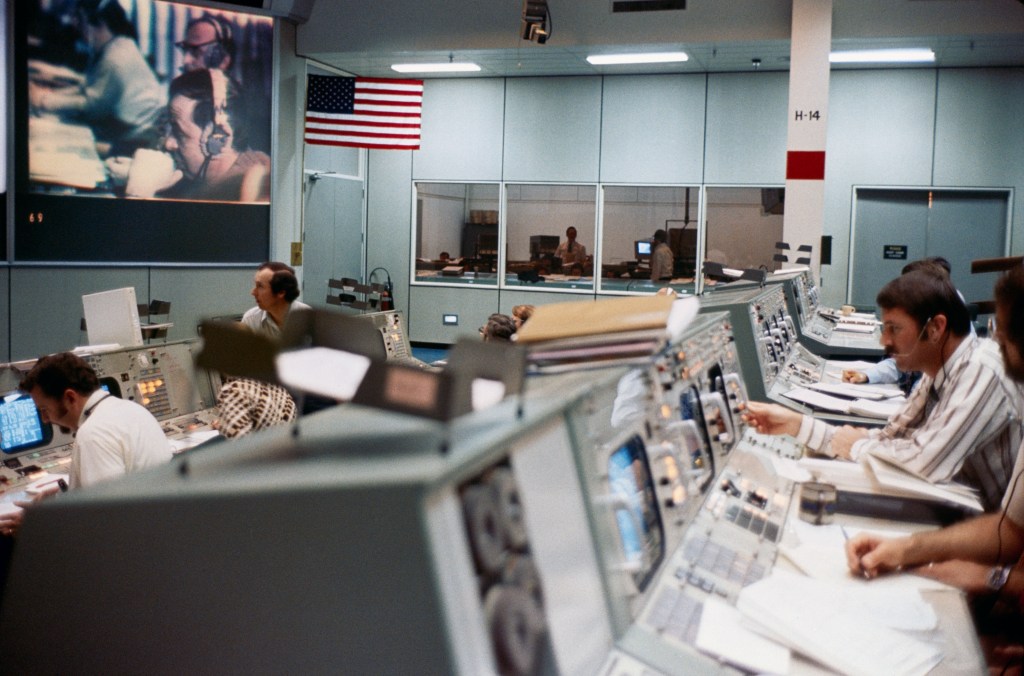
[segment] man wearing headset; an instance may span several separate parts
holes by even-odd
[[[217,69],[229,74],[233,63],[236,49],[230,24],[219,17],[211,14],[206,14],[188,23],[184,40],[176,44],[183,51],[183,62],[182,71],[187,72],[203,69]]]
[[[1018,452],[1011,482],[1003,499],[1000,510],[938,530],[920,533],[907,537],[888,539],[865,533],[855,536],[846,545],[848,565],[854,573],[872,578],[891,571],[907,570],[943,581],[972,593],[989,594],[1010,602],[1010,606],[1024,607],[1024,569],[1020,564],[1024,546],[1024,445]],[[1024,266],[1017,266],[997,282],[995,289],[996,311],[995,339],[999,344],[1007,373],[1018,383],[1024,383]],[[1015,657],[1019,661],[1021,652],[1018,645],[1015,650],[995,651],[995,660]],[[1019,624],[1013,622],[1009,639],[1012,644],[1020,643]],[[1019,428],[1022,409],[1018,406],[1013,424]]]
[[[956,480],[978,489],[986,509],[997,507],[1008,484],[1022,436],[1021,426],[1012,422],[1011,416],[1021,410],[1021,392],[1006,374],[996,342],[971,335],[969,313],[949,279],[916,270],[890,281],[879,293],[876,300],[882,312],[882,345],[901,371],[922,371],[922,378],[905,403],[880,430],[845,425],[840,428],[775,404],[749,403],[745,419],[763,434],[790,434],[816,453],[855,461],[867,454],[880,456],[934,482]]]
[[[249,149],[247,145],[247,130],[244,100],[236,83],[218,69],[201,69],[185,72],[170,83],[168,111],[169,127],[163,146],[174,162],[140,165],[138,153],[128,172],[126,197],[160,197],[225,201],[262,202],[269,200],[270,158],[265,153]],[[140,180],[135,174],[146,171],[145,180]]]

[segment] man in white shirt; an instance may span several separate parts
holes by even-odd
[[[139,404],[112,395],[101,388],[95,372],[82,358],[67,352],[47,356],[38,361],[20,383],[19,387],[31,396],[44,422],[54,424],[76,435],[69,472],[70,488],[84,487],[168,462],[173,453],[159,423],[149,411]],[[22,516],[21,512],[0,519],[0,532],[14,533],[20,525]]]
[[[562,265],[564,269],[570,268],[573,264],[582,266],[586,264],[587,255],[585,246],[576,241],[577,231],[575,227],[569,226],[566,231],[566,240],[560,243],[556,249],[555,253],[555,257],[561,259]]]
[[[673,278],[674,258],[671,248],[667,243],[667,236],[665,230],[659,229],[655,231],[652,239],[655,245],[651,255],[651,281],[665,280],[669,280]]]
[[[251,294],[258,304],[246,312],[241,319],[242,323],[255,331],[275,339],[280,339],[282,329],[288,314],[293,307],[300,309],[311,309],[308,305],[296,300],[299,294],[299,288],[294,269],[281,262],[269,261],[260,265],[254,276],[254,284]]]
[[[1021,392],[1006,374],[996,343],[971,335],[968,311],[950,281],[917,270],[892,280],[878,293],[877,302],[882,311],[882,343],[901,371],[921,371],[924,375],[904,405],[883,428],[871,430],[847,425],[840,428],[774,404],[749,403],[747,419],[760,433],[792,435],[814,452],[855,461],[867,453],[884,457],[934,482],[957,480],[978,489],[986,509],[997,508],[1009,481],[1022,435],[1021,427],[1010,419],[1021,407]]]

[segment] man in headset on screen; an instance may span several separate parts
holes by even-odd
[[[793,435],[815,453],[856,461],[869,454],[889,460],[933,482],[956,480],[979,490],[985,509],[997,508],[1009,481],[1022,435],[1021,426],[1012,422],[1011,416],[1021,410],[1021,390],[1007,377],[996,342],[971,335],[968,311],[949,279],[922,271],[909,272],[887,283],[875,299],[882,313],[881,343],[901,371],[921,371],[923,376],[902,407],[888,421],[884,428],[871,430],[847,425],[838,427],[775,404],[749,403],[745,419],[761,433]]]
[[[182,71],[187,72],[203,69],[217,69],[230,74],[236,50],[231,24],[221,18],[212,14],[205,14],[189,22],[186,28],[184,40],[175,45],[183,51],[183,62]]]
[[[245,104],[238,85],[218,69],[201,69],[185,72],[170,83],[168,108],[169,128],[163,145],[166,153],[144,149],[136,153],[127,174],[126,197],[157,197],[222,201],[264,202],[269,200],[270,158],[264,152],[248,149]]]
[[[1013,663],[997,664],[1014,658],[1019,666],[1021,655],[1019,613],[1024,604],[1024,569],[1021,565],[1024,545],[1024,446],[1017,453],[1012,480],[1003,499],[1001,509],[942,529],[891,539],[865,533],[854,536],[846,545],[847,562],[852,572],[871,578],[887,572],[905,570],[937,579],[975,594],[986,594],[997,600],[1009,601],[1008,608],[1016,608],[1018,615],[1008,614],[1008,636],[983,642],[995,648],[989,655],[990,666],[1007,667]],[[997,281],[995,289],[996,323],[993,333],[1000,347],[1006,371],[1016,383],[1024,383],[1024,266],[1018,266]],[[1022,410],[1017,407],[1012,425],[1020,428]],[[1008,639],[1010,645],[999,645]]]

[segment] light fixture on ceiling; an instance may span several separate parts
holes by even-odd
[[[907,48],[905,49],[885,49],[863,50],[835,51],[830,53],[829,57],[830,63],[902,63],[935,62],[935,52],[928,48]]]
[[[551,35],[552,29],[549,7],[546,0],[523,0],[522,18],[520,34],[523,40],[528,40],[541,44],[545,44]]]
[[[676,52],[642,53],[589,55],[585,59],[593,65],[647,64],[652,63],[664,63],[685,62],[690,57],[684,52],[678,51]]]
[[[477,72],[481,70],[480,66],[474,63],[468,62],[443,62],[441,63],[422,63],[392,64],[391,69],[397,72],[405,73]]]

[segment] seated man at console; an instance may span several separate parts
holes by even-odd
[[[293,309],[311,309],[309,305],[296,300],[299,295],[299,288],[294,269],[284,263],[276,261],[268,261],[259,266],[254,276],[254,284],[251,294],[258,305],[246,311],[241,320],[244,325],[271,338],[280,339],[281,331],[288,314]]]
[[[920,377],[920,372],[902,372],[897,369],[895,359],[891,357],[887,357],[873,366],[861,370],[847,369],[842,370],[842,381],[857,384],[867,383],[874,384],[884,384],[893,383],[898,384],[903,391],[908,394]],[[901,275],[917,270],[925,271],[940,277],[951,279],[951,265],[946,258],[934,256],[910,262],[902,268]],[[970,332],[974,334],[974,328],[972,323]],[[958,292],[962,301],[964,296]]]
[[[137,403],[114,396],[103,390],[93,369],[82,358],[67,352],[41,358],[22,380],[19,387],[31,396],[43,420],[75,433],[75,439],[69,473],[70,488],[85,487],[113,478],[168,462],[172,454],[170,445],[159,423],[149,411]],[[13,533],[20,526],[21,512],[0,518],[0,532]]]
[[[791,434],[814,452],[854,461],[867,454],[884,457],[933,482],[955,479],[979,490],[986,509],[997,507],[1006,488],[1022,436],[1020,425],[1012,422],[1011,414],[1020,410],[1021,393],[1006,374],[995,342],[970,335],[968,310],[950,282],[919,270],[899,277],[885,285],[875,299],[882,311],[881,343],[903,371],[921,371],[924,375],[906,402],[881,429],[832,425],[774,404],[750,403],[746,419],[762,434]]]
[[[1017,454],[1012,481],[1002,501],[1002,509],[943,529],[892,539],[866,534],[857,535],[848,542],[846,548],[848,563],[854,573],[872,578],[890,571],[908,570],[937,579],[975,594],[992,594],[1012,601],[1019,613],[1024,594],[1024,569],[1018,564],[1024,552],[1024,488],[1021,484],[1024,471],[1024,446]],[[1018,383],[1024,383],[1024,267],[1018,266],[997,282],[995,291],[996,305],[995,337],[1001,349],[1006,371]],[[1020,644],[1019,614],[1009,627],[1011,643]],[[998,636],[992,643],[1000,643]],[[1012,424],[1019,426],[1019,419]]]
[[[298,409],[290,393],[281,386],[246,378],[233,378],[229,376],[217,396],[220,417],[216,425],[221,434],[228,438],[234,438],[262,429],[294,420]],[[258,304],[243,315],[241,323],[256,332],[278,341],[291,309],[312,309],[308,305],[296,300],[299,294],[298,282],[293,268],[279,261],[269,261],[260,265],[254,276],[254,284],[251,294]]]

